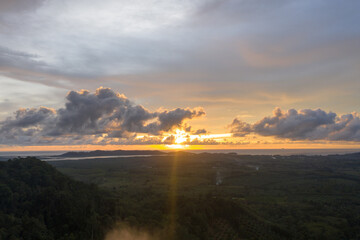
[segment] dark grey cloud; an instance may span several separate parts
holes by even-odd
[[[64,108],[62,108],[57,111],[58,117],[56,123],[56,127],[50,133],[54,135],[73,134],[89,134],[104,133],[106,132],[105,127],[108,121],[112,118],[114,118],[114,114],[118,115],[117,120],[121,121],[122,120],[124,110],[132,107],[132,105],[126,97],[115,92],[108,88],[98,88],[94,94],[86,90],[82,90],[78,92],[74,91],[69,92],[66,98],[67,101]]]
[[[4,14],[5,13],[16,13],[26,11],[33,10],[40,6],[45,0],[4,0],[0,1],[0,12]]]
[[[58,135],[62,135],[66,133],[83,134],[93,134],[106,133],[116,131],[110,136],[119,136],[127,132],[140,133],[149,133],[157,135],[171,130],[175,127],[182,127],[184,120],[199,117],[206,113],[201,109],[187,109],[179,108],[169,111],[167,110],[163,111],[151,112],[140,105],[136,105],[131,102],[123,95],[116,93],[108,88],[100,88],[93,94],[85,90],[79,92],[71,91],[66,98],[67,102],[65,108],[57,110],[58,117],[55,129],[51,134]],[[155,121],[148,124],[147,121]]]
[[[4,67],[16,68],[23,69],[29,69],[38,70],[45,69],[48,65],[44,62],[39,60],[39,56],[35,54],[28,53],[10,49],[6,47],[0,46],[0,66],[4,72]]]
[[[64,108],[56,110],[44,107],[28,109],[21,109],[15,112],[15,116],[11,117],[0,123],[0,132],[2,136],[0,139],[0,143],[4,144],[8,143],[7,138],[11,138],[11,143],[22,144],[23,136],[33,137],[35,142],[57,142],[61,143],[61,139],[67,139],[63,144],[71,142],[94,143],[100,136],[102,139],[113,138],[127,138],[134,142],[140,142],[141,140],[134,140],[136,133],[148,133],[154,135],[160,135],[175,128],[187,127],[184,121],[203,116],[206,113],[200,108],[193,109],[183,108],[177,108],[173,110],[165,110],[152,112],[139,105],[133,103],[123,95],[116,92],[109,88],[99,88],[93,93],[86,90],[76,91],[70,91],[66,97],[67,101]],[[26,139],[26,143],[32,139]]]
[[[307,109],[299,110],[291,109],[286,112],[282,111],[280,108],[276,108],[273,112],[273,116],[265,117],[259,121],[253,124],[249,124],[236,118],[230,125],[231,131],[235,136],[244,136],[253,133],[265,136],[273,136],[279,138],[295,140],[319,140],[342,141],[360,141],[360,119],[357,113],[348,114],[339,116],[335,113],[330,112],[326,112],[320,109],[315,110]]]
[[[234,136],[238,137],[242,137],[248,134],[252,131],[251,126],[251,125],[247,123],[236,118],[235,118],[231,124],[229,126],[231,129],[231,134],[232,132]]]
[[[170,144],[168,145],[174,144],[176,139],[175,136],[171,135],[167,137],[163,140],[164,141],[161,143],[165,144]]]
[[[53,109],[44,107],[39,107],[41,108],[24,109],[20,109],[15,112],[15,116],[14,119],[8,118],[6,121],[2,122],[2,126],[1,130],[3,131],[8,130],[12,128],[18,128],[16,127],[25,128],[35,126],[44,122],[55,115],[55,111]]]
[[[205,129],[199,129],[194,132],[195,135],[207,134],[209,132]]]
[[[13,118],[8,118],[4,121],[0,122],[0,143],[5,144],[16,144],[19,142],[22,144],[27,144],[30,142],[39,140],[37,137],[42,129],[42,126],[50,126],[54,120],[56,113],[54,109],[43,107],[38,108],[26,109],[20,109],[15,112]]]
[[[319,138],[316,136],[314,136],[314,132],[320,127],[326,126],[335,123],[336,114],[331,112],[327,113],[319,109],[313,110],[308,109],[297,111],[293,109],[288,110],[286,113],[282,112],[280,108],[276,108],[273,113],[273,117],[266,117],[259,121],[253,127],[255,132],[265,136],[277,136],[282,138],[297,139],[306,139]]]
[[[149,124],[146,128],[150,132],[152,133],[156,133],[160,131],[168,131],[170,130],[174,127],[180,127],[182,124],[184,119],[190,119],[202,116],[206,114],[202,108],[194,109],[190,109],[176,108],[176,109],[169,111],[165,110],[165,111],[158,114],[158,119],[159,121],[155,123]]]

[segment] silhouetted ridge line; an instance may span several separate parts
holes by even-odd
[[[69,152],[59,155],[61,157],[90,157],[95,156],[93,157],[100,156],[113,156],[132,155],[161,155],[166,154],[166,153],[156,150],[118,150],[110,151],[94,150],[96,151],[84,152]]]

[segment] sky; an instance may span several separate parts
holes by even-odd
[[[217,148],[360,148],[360,27],[360,1],[352,0],[133,0],[1,0],[0,5],[0,151],[17,150],[82,149]]]

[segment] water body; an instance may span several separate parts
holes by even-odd
[[[360,152],[360,149],[225,149],[221,150],[189,150],[189,152],[198,153],[208,152],[209,153],[235,153],[239,155],[281,155],[285,156],[290,155],[322,155],[343,154],[359,152]]]
[[[0,152],[0,161],[5,161],[12,158],[21,157],[33,156],[38,158],[44,161],[56,161],[75,160],[96,159],[117,158],[122,158],[141,157],[149,157],[153,155],[127,155],[105,156],[99,156],[77,157],[65,157],[57,156],[66,152],[50,151],[43,151],[37,152],[33,151],[35,152]],[[158,156],[165,156],[166,154],[162,155],[155,155]]]
[[[6,161],[9,159],[15,158],[18,157],[23,157],[32,156],[37,157],[41,159],[44,157],[54,156],[55,155],[59,155],[65,153],[64,151],[21,151],[7,152],[3,151],[2,153],[0,150],[0,161]]]
[[[80,160],[93,159],[97,159],[116,158],[127,158],[138,157],[142,157],[161,156],[168,156],[165,154],[163,155],[126,155],[108,156],[98,156],[80,157],[46,157],[46,156],[41,157],[41,155],[39,158],[45,161],[57,161],[74,160]]]
[[[7,151],[8,152],[2,151],[0,151],[0,156],[10,156],[15,157],[22,156],[20,157],[29,156],[50,156],[59,155],[67,152],[65,151],[15,151],[11,152]]]
[[[208,149],[210,150],[183,150],[185,151],[195,153],[202,153],[206,152],[211,153],[235,153],[239,155],[284,155],[282,156],[291,155],[321,155],[342,154],[360,152],[360,149],[219,149],[214,150]],[[19,157],[34,156],[46,161],[74,160],[101,158],[118,158],[141,157],[148,157],[152,155],[131,155],[109,156],[102,156],[80,157],[54,157],[56,156],[65,153],[65,151],[22,151],[20,152],[0,152],[0,160],[4,161],[12,158]],[[163,151],[166,152],[172,152],[176,150],[171,151]]]

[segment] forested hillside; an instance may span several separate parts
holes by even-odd
[[[29,158],[15,159],[4,162],[0,162],[0,239],[4,240],[11,239],[25,239],[42,240],[61,239],[59,240],[103,239],[105,233],[112,225],[114,221],[110,214],[112,211],[113,204],[106,199],[101,191],[94,185],[90,185],[77,181],[71,179],[58,171],[50,165],[35,158],[27,157]]]

